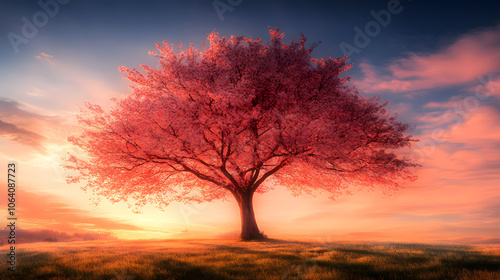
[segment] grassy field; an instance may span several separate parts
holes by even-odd
[[[102,241],[55,243],[34,243],[17,246],[17,272],[7,271],[7,264],[2,260],[3,268],[0,272],[0,279],[171,279],[378,279],[500,279],[500,245],[483,245],[479,246],[371,243],[323,243],[282,240],[271,240],[260,242],[242,242],[234,240],[192,240],[143,241]],[[5,260],[8,251],[6,246],[2,246],[0,251]]]

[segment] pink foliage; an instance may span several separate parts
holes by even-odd
[[[69,141],[83,149],[89,157],[84,159],[71,155],[67,160],[67,168],[78,171],[78,175],[69,178],[69,182],[86,181],[89,189],[113,201],[135,199],[138,206],[153,202],[162,207],[173,201],[191,201],[200,202],[226,198],[239,193],[267,192],[275,183],[287,187],[295,194],[317,190],[328,191],[334,197],[352,184],[371,187],[379,186],[397,189],[402,181],[416,179],[408,169],[417,165],[395,154],[395,150],[409,146],[413,140],[407,133],[409,126],[398,121],[387,113],[377,98],[366,99],[345,84],[349,77],[342,78],[338,75],[351,67],[345,63],[347,58],[313,60],[311,53],[316,45],[306,49],[306,38],[302,36],[300,42],[291,41],[288,45],[282,42],[283,34],[277,28],[270,30],[271,44],[265,44],[260,40],[241,36],[221,37],[214,31],[207,37],[209,44],[198,50],[191,45],[184,51],[181,43],[177,49],[165,42],[156,45],[158,52],[149,51],[160,60],[161,67],[154,69],[141,64],[142,71],[120,67],[128,79],[134,83],[133,94],[122,100],[115,100],[115,106],[107,113],[97,105],[87,104],[87,108],[79,115],[79,122],[87,128],[82,135],[70,137]]]

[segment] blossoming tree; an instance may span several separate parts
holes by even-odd
[[[86,156],[70,155],[65,168],[77,170],[77,175],[68,177],[69,182],[86,181],[85,188],[113,201],[132,200],[137,207],[153,202],[163,208],[173,201],[202,202],[234,197],[240,208],[242,240],[263,238],[256,222],[252,203],[253,193],[264,193],[275,186],[285,186],[295,195],[320,191],[329,193],[333,198],[345,191],[350,185],[399,189],[402,181],[416,179],[409,169],[418,165],[395,153],[397,149],[408,147],[414,139],[407,133],[410,127],[387,113],[378,98],[365,99],[345,84],[349,77],[340,77],[341,72],[349,68],[345,58],[320,60],[312,58],[311,54],[316,45],[306,48],[303,34],[299,42],[293,40],[288,44],[281,42],[284,35],[277,28],[270,30],[271,42],[265,45],[261,40],[243,37],[220,37],[213,31],[207,38],[210,43],[199,50],[190,45],[185,51],[179,44],[178,49],[166,42],[156,45],[158,52],[149,52],[161,62],[157,70],[141,64],[142,70],[119,68],[134,85],[132,94],[121,100],[114,100],[114,106],[107,112],[97,105],[88,104],[79,116],[79,121],[85,128],[81,135],[69,137],[69,141],[83,149]]]

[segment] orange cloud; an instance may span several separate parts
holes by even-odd
[[[36,242],[47,242],[76,241],[99,240],[112,240],[118,238],[110,232],[98,231],[93,231],[77,232],[70,234],[63,232],[56,231],[48,229],[33,229],[25,230],[24,228],[17,226],[16,229],[16,243],[21,244]],[[0,230],[0,234],[3,238],[3,240],[0,240],[0,245],[6,244],[2,241],[7,240],[10,230],[7,226],[2,230]]]
[[[46,145],[52,143],[59,145],[65,144],[66,139],[71,131],[76,131],[77,127],[71,124],[61,116],[54,115],[54,116],[39,114],[31,112],[20,103],[16,101],[4,98],[0,98],[0,138],[5,137],[16,143],[33,147],[39,152],[45,155],[47,154],[47,149]]]
[[[4,122],[0,119],[0,137],[6,137],[16,142],[33,147],[43,154],[47,154],[41,143],[45,138],[40,135],[22,128],[10,123]]]
[[[351,197],[338,199],[331,207],[317,203],[309,205],[316,210],[297,217],[294,221],[311,229],[320,225],[323,231],[329,229],[337,238],[403,241],[489,241],[494,241],[500,231],[500,190],[498,186],[500,182],[500,126],[500,115],[494,107],[484,106],[468,112],[468,116],[459,124],[442,128],[439,140],[434,141],[432,135],[433,130],[442,126],[444,122],[432,123],[437,119],[442,118],[443,111],[437,112],[431,118],[427,118],[427,130],[419,137],[422,141],[416,145],[413,149],[424,153],[423,168],[418,170],[419,180],[391,196],[383,198],[378,194],[358,193]],[[436,108],[447,108],[450,104],[443,102],[443,104],[436,103]]]
[[[118,230],[129,230],[134,231],[143,229],[134,225],[128,224],[115,218],[97,217],[88,211],[76,208],[69,203],[62,202],[60,197],[55,197],[51,195],[27,191],[21,189],[16,192],[19,203],[17,214],[22,220],[23,228],[41,228],[68,233],[97,230],[111,231]]]
[[[54,57],[51,55],[46,54],[42,52],[41,54],[40,52],[41,56],[34,56],[39,59],[45,60],[50,64],[54,66],[56,64],[51,61],[51,57],[52,58]]]
[[[423,164],[427,167],[433,168],[438,175],[442,178],[469,180],[474,178],[478,180],[484,178],[493,176],[493,179],[500,180],[500,174],[497,173],[500,166],[500,151],[498,148],[500,145],[500,114],[494,107],[484,106],[464,113],[463,116],[455,118],[448,127],[439,129],[439,126],[446,123],[448,111],[432,112],[430,117],[423,117],[420,119],[428,122],[421,138],[421,142],[416,145],[415,152],[423,156]],[[448,107],[450,102],[444,102],[443,107]]]
[[[500,26],[490,29],[465,35],[450,45],[430,54],[421,54],[411,53],[405,58],[401,58],[394,61],[383,70],[391,73],[385,75],[373,65],[366,63],[359,64],[365,77],[355,85],[364,92],[378,92],[382,91],[393,92],[402,92],[415,91],[464,84],[475,80],[481,76],[500,71],[500,30]]]
[[[484,147],[487,146],[488,142],[500,142],[500,113],[493,107],[484,106],[476,109],[471,113],[470,118],[465,121],[462,125],[451,129],[444,140],[448,142],[459,143],[463,143],[470,146],[472,145]]]

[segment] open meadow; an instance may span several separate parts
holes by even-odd
[[[17,249],[17,272],[8,271],[4,261],[0,275],[0,279],[190,279],[437,279],[500,279],[500,245],[439,245],[387,243],[341,242],[322,243],[272,239],[259,242],[245,242],[234,240],[204,239],[188,239],[190,240],[130,241],[48,242],[19,245]],[[1,253],[4,257],[8,252],[7,247],[2,245]]]

